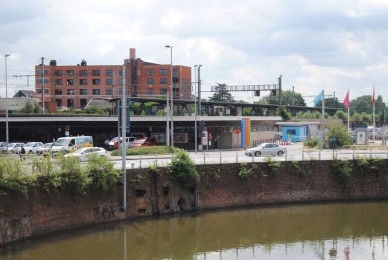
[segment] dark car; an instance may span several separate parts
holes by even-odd
[[[132,141],[131,147],[149,146],[155,146],[156,144],[156,139],[152,137],[148,138],[142,138],[136,139],[133,143]]]

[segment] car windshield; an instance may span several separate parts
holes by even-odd
[[[28,142],[30,143],[25,144],[25,147],[31,147],[35,144],[32,142]]]
[[[69,139],[59,139],[53,144],[56,146],[67,146],[69,142]]]
[[[266,144],[267,143],[263,143],[261,144],[260,144],[256,147],[259,148],[263,148]]]
[[[147,140],[145,139],[139,139],[133,142],[134,143],[140,143],[140,144],[145,142]]]

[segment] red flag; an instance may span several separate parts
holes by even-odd
[[[343,102],[344,106],[347,108],[349,108],[349,89],[348,91]]]
[[[373,91],[372,102],[372,106],[375,106],[375,89],[373,86]]]

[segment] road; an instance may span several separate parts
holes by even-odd
[[[339,149],[335,150],[327,149],[323,150],[319,149],[304,149],[301,143],[287,145],[287,154],[280,157],[275,156],[270,158],[271,160],[282,161],[287,161],[294,160],[298,161],[303,160],[332,160],[333,158],[342,159],[352,159],[360,157],[388,159],[388,151],[386,148],[354,150],[350,149]],[[242,163],[243,162],[261,162],[269,159],[265,157],[253,157],[245,156],[243,148],[236,150],[208,150],[196,153],[191,151],[188,152],[190,156],[196,164]],[[171,163],[172,153],[167,155],[137,156],[127,156],[126,165],[127,168],[147,168],[154,165],[160,167],[167,166]],[[111,158],[115,165],[115,168],[120,169],[122,168],[122,162],[121,157],[116,156]]]

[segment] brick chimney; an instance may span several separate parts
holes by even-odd
[[[136,49],[134,48],[130,48],[130,57],[131,61],[132,59],[136,59]]]

